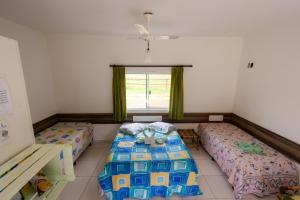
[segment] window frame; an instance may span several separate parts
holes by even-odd
[[[125,76],[128,74],[145,74],[146,76],[146,100],[146,108],[127,108],[127,113],[158,113],[156,112],[163,113],[168,113],[169,111],[169,106],[168,104],[168,108],[153,108],[149,107],[149,91],[148,93],[149,87],[149,83],[148,85],[149,79],[149,75],[154,74],[167,74],[171,75],[171,70],[170,68],[156,67],[155,68],[151,67],[129,67],[131,68],[126,68],[125,75]],[[127,103],[127,98],[126,101]]]

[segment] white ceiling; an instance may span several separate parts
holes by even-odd
[[[145,11],[150,11],[154,12],[151,29],[154,34],[177,34],[183,36],[212,35],[242,35],[258,31],[267,27],[290,23],[299,23],[300,17],[300,0],[0,0],[0,17],[2,17],[47,33],[93,33],[105,35],[130,35],[137,34],[132,24],[145,22],[141,14]]]

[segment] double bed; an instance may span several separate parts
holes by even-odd
[[[35,136],[36,142],[36,143],[43,144],[68,144],[72,146],[72,150],[73,162],[74,162],[78,159],[81,154],[92,142],[94,129],[92,124],[90,123],[86,123],[82,122],[78,123],[74,122],[60,122],[49,128],[39,133]]]
[[[100,188],[105,194],[107,200],[138,199],[149,199],[153,197],[160,197],[167,198],[173,195],[184,196],[195,196],[203,194],[201,193],[198,183],[199,176],[196,164],[192,156],[176,131],[174,131],[167,135],[167,141],[162,144],[154,144],[150,145],[143,143],[137,143],[135,136],[122,133],[119,130],[112,144],[111,150],[104,167],[98,177]]]
[[[273,194],[278,192],[280,186],[293,186],[298,185],[298,175],[295,162],[294,162],[277,151],[253,137],[244,131],[233,125],[228,123],[201,123],[199,126],[199,132],[201,139],[202,145],[218,164],[222,170],[228,177],[228,181],[234,187],[233,198],[239,200],[248,194],[253,194],[260,197],[267,195]],[[257,153],[244,152],[238,144],[255,144],[254,147],[257,151]]]

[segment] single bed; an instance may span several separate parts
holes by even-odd
[[[250,135],[232,124],[226,123],[201,123],[199,126],[199,132],[202,144],[206,150],[214,159],[218,164],[222,170],[228,177],[228,181],[234,187],[233,198],[239,200],[243,198],[246,194],[253,194],[260,197],[278,192],[280,186],[293,186],[298,184],[298,176],[295,163],[277,151],[256,139]],[[263,152],[263,155],[259,155],[254,153],[244,153],[237,145],[242,142],[245,142],[258,144],[261,148]]]
[[[92,124],[90,123],[63,122],[60,122],[49,128],[37,134],[35,138],[36,138],[36,143],[45,144],[49,143],[54,144],[68,144],[72,145],[72,148],[73,162],[75,162],[84,150],[92,143],[93,139],[93,135],[94,129]]]
[[[194,160],[185,145],[176,131],[174,131],[168,135],[167,142],[160,145],[149,145],[142,143],[136,143],[136,137],[118,132],[116,137],[112,144],[111,150],[104,167],[98,178],[100,189],[105,193],[107,200],[138,199],[149,199],[153,197],[162,197],[166,198],[176,194],[180,196],[194,196],[202,194],[198,185],[198,170]]]

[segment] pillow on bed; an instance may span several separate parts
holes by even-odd
[[[127,123],[129,124],[124,124],[120,127],[119,131],[125,134],[134,135],[136,135],[141,132],[146,128],[146,125],[145,124],[137,123]]]
[[[176,128],[174,125],[168,123],[162,122],[155,122],[150,124],[149,123],[148,127],[156,132],[158,132],[164,134],[168,134],[173,131],[177,129]]]

